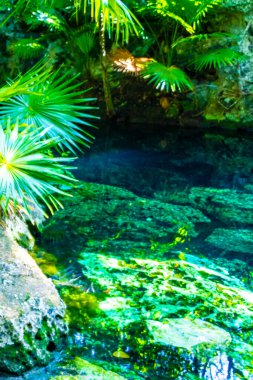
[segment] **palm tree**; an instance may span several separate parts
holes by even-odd
[[[135,16],[125,4],[120,0],[77,0],[75,4],[77,12],[82,11],[90,16],[91,20],[95,22],[99,32],[100,58],[101,62],[104,94],[106,106],[107,115],[111,117],[115,113],[111,95],[110,87],[107,72],[107,64],[106,57],[107,57],[105,32],[107,32],[109,38],[113,38],[117,41],[121,38],[122,43],[128,43],[131,34],[139,35],[139,30],[141,29],[141,25]]]

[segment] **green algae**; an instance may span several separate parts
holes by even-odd
[[[65,315],[65,319],[69,326],[77,329],[81,329],[85,327],[89,322],[91,317],[94,317],[98,312],[98,304],[96,296],[90,293],[86,293],[83,289],[76,287],[70,286],[72,287],[66,287],[66,286],[60,289],[60,294],[63,300],[67,306],[67,310]]]
[[[59,374],[71,376],[75,370],[77,378],[82,375],[82,369],[75,365],[74,356],[83,360],[115,373],[128,379],[148,378],[154,380],[161,378],[168,379],[197,379],[211,373],[213,364],[228,371],[232,364],[234,373],[240,373],[241,378],[249,379],[253,370],[252,356],[253,336],[253,297],[239,277],[243,278],[246,269],[240,260],[227,260],[222,258],[211,260],[190,251],[185,245],[199,233],[197,226],[202,223],[210,223],[203,214],[192,213],[192,208],[164,207],[158,201],[154,203],[135,196],[130,192],[106,186],[93,185],[88,187],[90,195],[86,204],[81,207],[85,190],[84,184],[69,202],[66,209],[61,211],[46,224],[45,231],[46,238],[53,236],[54,228],[59,229],[63,232],[63,244],[69,240],[75,247],[75,255],[82,270],[82,279],[75,285],[68,283],[66,277],[59,288],[62,296],[67,305],[67,318],[73,331],[79,331],[85,337],[85,346],[81,352],[72,347],[68,350],[72,358]],[[235,193],[222,190],[213,191],[193,189],[184,193],[184,201],[203,210],[210,200],[210,213],[228,207],[228,201],[221,201],[222,197],[231,197],[232,205],[241,210],[242,200]],[[178,334],[174,322],[181,326],[180,330],[185,340]],[[132,375],[126,373],[124,368],[126,362],[129,366]],[[184,210],[184,218],[180,222],[180,213]],[[192,334],[194,335],[198,344],[193,344]],[[198,331],[203,332],[202,338],[198,336]],[[162,234],[155,231],[161,227]],[[177,210],[178,216],[172,216]]]

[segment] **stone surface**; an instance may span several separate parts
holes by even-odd
[[[27,251],[19,246],[8,238],[0,228],[0,281],[1,285],[0,290],[0,371],[5,372],[20,373],[32,367],[46,364],[50,358],[52,352],[56,348],[61,336],[66,333],[66,327],[63,321],[65,310],[65,305],[61,300],[52,282],[45,277],[32,258],[28,255]]]
[[[238,252],[249,254],[253,254],[253,230],[237,229],[239,230],[232,229],[216,228],[212,233],[206,240],[209,243],[223,250],[233,251]]]
[[[13,215],[10,217],[5,219],[4,221],[5,225],[5,229],[8,235],[14,240],[21,246],[29,250],[32,250],[35,244],[35,240],[30,231],[27,224],[24,219],[23,219],[18,215]]]
[[[203,210],[205,210],[214,217],[225,223],[229,225],[233,222],[237,222],[243,224],[253,224],[253,199],[252,194],[249,194],[229,189],[201,188],[193,188],[190,190],[189,199],[191,204]]]
[[[100,366],[90,363],[90,362],[79,357],[76,357],[73,361],[69,363],[67,367],[74,369],[78,372],[78,376],[57,376],[50,379],[51,380],[87,380],[127,380],[126,378],[114,372],[107,370],[104,369]]]
[[[239,61],[235,65],[228,66],[219,70],[219,77],[215,84],[216,86],[208,94],[209,100],[205,112],[205,116],[209,119],[222,120],[249,125],[253,122],[253,109],[252,105],[253,93],[253,44],[252,27],[253,5],[251,0],[223,0],[222,5],[223,9],[215,15],[212,21],[216,32],[218,26],[222,32],[233,33],[236,37],[236,39],[227,38],[224,42],[224,47],[231,47],[235,50],[243,54],[245,58]]]
[[[229,333],[222,329],[208,322],[197,319],[192,320],[184,318],[172,318],[162,322],[152,320],[148,320],[147,323],[148,328],[155,342],[158,343],[187,349],[188,350],[201,350],[201,347],[216,349],[218,349],[225,346],[231,342],[231,337]]]
[[[190,205],[196,209],[202,210],[206,215],[212,219],[216,219],[223,223],[227,224],[229,227],[233,223],[247,225],[253,225],[253,201],[252,192],[248,193],[231,189],[203,188],[205,187],[194,187],[184,192],[168,193],[163,195],[158,193],[155,195],[161,200],[178,204]]]
[[[124,241],[147,243],[150,245],[151,240],[155,240],[165,242],[170,242],[180,229],[186,227],[188,236],[198,236],[197,225],[203,223],[210,223],[209,219],[198,210],[194,210],[191,206],[186,206],[167,204],[154,200],[138,197],[131,192],[122,188],[91,183],[82,183],[79,188],[72,192],[74,198],[66,199],[64,203],[65,208],[57,213],[45,223],[43,236],[45,240],[60,241],[64,239],[64,245],[69,241],[73,245],[77,244],[82,245],[92,240],[103,242],[106,239],[113,239],[117,243]]]

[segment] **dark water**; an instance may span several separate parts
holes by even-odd
[[[189,130],[181,133],[163,131],[156,134],[152,131],[146,138],[139,130],[135,135],[123,137],[116,133],[110,136],[98,136],[98,141],[84,157],[77,160],[76,177],[83,181],[115,186],[129,190],[138,196],[150,200],[155,200],[165,204],[183,205],[187,204],[186,198],[194,188],[225,190],[232,190],[235,201],[229,205],[232,218],[220,216],[217,210],[221,206],[217,200],[207,196],[200,209],[211,222],[198,225],[198,235],[184,241],[172,248],[163,250],[161,243],[153,242],[153,246],[146,252],[146,258],[152,260],[181,259],[195,265],[211,268],[215,271],[220,267],[227,271],[227,276],[231,278],[231,284],[225,278],[221,286],[240,287],[246,291],[252,291],[253,258],[250,238],[248,243],[249,251],[238,248],[238,244],[219,246],[206,241],[215,229],[221,229],[253,231],[251,218],[243,216],[251,206],[250,202],[251,194],[253,199],[253,142],[250,138],[213,134],[209,131],[191,134]],[[30,379],[38,377],[47,380],[60,375],[71,376],[71,380],[81,374],[74,365],[69,365],[76,357],[84,359],[119,374],[127,379],[145,379],[149,380],[168,379],[196,379],[221,380],[253,379],[250,356],[253,339],[250,322],[253,314],[248,317],[248,326],[237,325],[239,318],[236,313],[227,326],[221,319],[213,322],[236,336],[236,350],[218,350],[203,359],[193,354],[184,353],[180,356],[177,348],[169,348],[164,345],[154,345],[152,341],[146,339],[146,331],[141,322],[141,315],[137,325],[132,321],[128,327],[117,328],[113,325],[112,330],[100,329],[101,319],[90,311],[89,321],[83,329],[73,323],[67,342],[51,364],[37,374],[31,373],[23,378]],[[100,302],[107,299],[106,289],[97,285],[85,273],[80,254],[85,249],[91,256],[92,246],[77,237],[67,243],[52,240],[39,242],[38,255],[42,255],[45,250],[53,254],[58,259],[58,274],[51,277],[57,281],[73,282],[82,293],[89,294]],[[108,258],[121,259],[131,263],[125,256],[120,256],[120,247],[115,238],[106,243],[111,253]],[[195,311],[194,317],[211,322],[212,309],[203,313]],[[249,204],[238,206],[237,194],[248,195]],[[186,317],[185,310],[181,312],[181,299],[178,299],[177,309],[179,317]],[[242,216],[242,220],[233,212],[234,203]],[[242,351],[248,349],[249,355],[244,357],[240,349],[240,338],[242,342]],[[162,321],[165,314],[160,317],[151,312],[151,318]],[[131,298],[126,284],[125,299]],[[214,273],[212,281],[217,282],[221,281]],[[101,242],[99,248],[102,253],[106,251]],[[226,209],[230,196],[222,207]],[[144,285],[147,274],[142,273]],[[94,244],[94,250],[98,250],[98,245]],[[198,201],[192,206],[198,208]],[[97,276],[102,276],[98,270]]]

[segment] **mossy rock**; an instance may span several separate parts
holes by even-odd
[[[253,231],[245,229],[232,229],[216,228],[212,233],[206,240],[209,243],[223,250],[232,251],[248,254],[253,254]]]
[[[226,347],[232,341],[230,334],[224,330],[210,323],[198,319],[174,318],[170,318],[162,322],[151,320],[147,320],[147,325],[155,342],[160,344],[169,345],[186,349],[186,350],[193,351],[200,353],[204,348],[204,351],[209,350],[215,351],[218,349]]]
[[[90,240],[100,241],[101,243],[105,240],[110,240],[112,245],[118,241],[130,241],[142,243],[145,242],[149,243],[151,239],[163,242],[169,242],[180,228],[186,228],[189,237],[198,235],[198,225],[211,222],[202,212],[189,206],[183,206],[170,204],[166,204],[157,200],[152,200],[136,196],[128,190],[111,186],[96,184],[83,183],[78,189],[72,192],[73,197],[69,199],[64,199],[64,209],[59,211],[44,223],[44,229],[42,233],[42,237],[46,242],[51,241],[67,246],[71,245],[75,247],[86,244]],[[86,198],[87,187],[90,195],[92,190],[95,196]]]
[[[52,380],[126,380],[126,378],[114,372],[107,370],[106,370],[100,366],[91,363],[79,357],[76,357],[75,359],[68,364],[69,369],[74,370],[78,372],[78,375],[73,376],[67,375],[57,376],[49,379]]]

